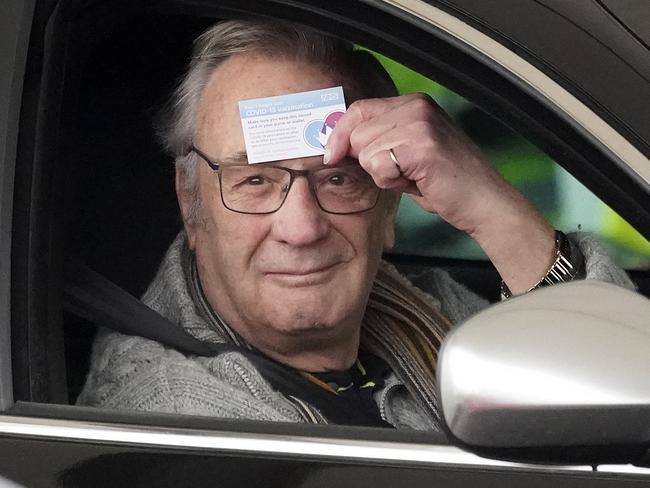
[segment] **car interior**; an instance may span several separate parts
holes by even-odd
[[[14,397],[15,401],[73,405],[83,385],[97,324],[68,307],[64,296],[66,269],[86,266],[137,298],[144,292],[169,244],[182,227],[174,191],[174,170],[172,161],[157,142],[154,129],[158,111],[186,66],[193,39],[216,19],[247,15],[252,6],[241,7],[235,1],[212,4],[208,2],[101,2],[75,0],[49,3],[51,9],[41,6],[32,31],[20,126],[20,139],[15,189],[12,251],[12,342]],[[307,19],[298,7],[276,11],[262,2],[252,2],[262,15],[277,15],[323,29],[382,53],[457,91],[538,145],[602,196],[633,221],[636,205],[624,182],[610,193],[605,182],[615,169],[599,163],[600,157],[588,149],[588,143],[573,133],[572,129],[505,78],[482,68],[456,47],[441,40],[426,51],[416,37],[409,47],[373,28],[316,15]],[[437,266],[449,270],[454,277],[491,301],[498,300],[499,275],[486,261],[399,253],[385,256],[407,273]],[[640,270],[631,273],[641,292],[650,296],[650,271]],[[340,8],[356,19],[360,16],[352,2]],[[509,101],[497,94],[507,88],[514,94]]]

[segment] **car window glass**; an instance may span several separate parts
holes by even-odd
[[[569,232],[583,231],[593,233],[599,237],[618,264],[626,269],[644,269],[650,266],[650,243],[621,217],[604,203],[574,177],[532,144],[456,93],[386,57],[375,53],[392,77],[400,93],[426,92],[447,111],[481,148],[505,178],[525,194],[556,228]],[[430,214],[421,209],[406,195],[401,201],[396,224],[396,245],[393,251],[398,254],[452,258],[487,260],[486,256],[476,243],[463,232],[456,230],[434,214]]]

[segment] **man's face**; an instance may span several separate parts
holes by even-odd
[[[249,341],[262,349],[289,349],[297,343],[344,340],[356,335],[383,247],[392,244],[393,217],[387,210],[384,195],[373,210],[353,215],[332,215],[321,210],[310,191],[306,178],[296,178],[282,207],[275,213],[264,215],[237,214],[225,208],[221,201],[217,174],[204,161],[199,160],[199,191],[201,206],[197,223],[185,222],[190,244],[195,251],[202,285],[209,301],[222,318]],[[245,151],[237,101],[319,89],[338,85],[342,82],[315,65],[248,55],[232,56],[214,71],[204,91],[198,115],[198,133],[194,144],[214,161],[223,161]],[[274,162],[274,164],[296,169],[313,169],[322,167],[322,156]],[[189,204],[189,197],[180,190],[179,199],[185,215]]]

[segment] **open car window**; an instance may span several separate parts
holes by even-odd
[[[385,463],[410,463],[425,467],[431,457],[463,477],[459,465],[502,466],[477,459],[448,456],[461,452],[447,445],[444,435],[396,432],[381,435],[371,429],[255,424],[194,417],[95,410],[73,406],[85,380],[96,326],[65,307],[63,298],[65,262],[70,259],[84,264],[135,296],[140,296],[153,276],[163,254],[181,227],[174,190],[172,163],[156,141],[152,128],[156,113],[184,68],[195,36],[216,20],[254,13],[302,22],[371,49],[385,64],[401,92],[425,91],[450,112],[510,181],[517,185],[556,226],[566,231],[589,231],[598,234],[621,266],[636,270],[633,276],[643,294],[648,294],[650,253],[648,209],[641,203],[647,192],[630,173],[622,172],[618,161],[558,112],[556,107],[457,40],[453,41],[436,26],[423,24],[405,11],[393,16],[391,7],[376,8],[372,2],[342,2],[329,6],[322,2],[254,1],[242,7],[238,1],[166,1],[153,5],[117,1],[121,9],[108,2],[66,0],[36,3],[21,115],[11,240],[11,319],[2,335],[11,346],[11,369],[1,360],[3,388],[14,393],[5,397],[6,412],[33,425],[22,433],[47,432],[51,438],[66,438],[65,422],[85,421],[74,442],[91,441],[92,455],[115,454],[134,437],[138,449],[153,449],[162,445],[189,455],[203,449],[228,456],[271,456],[288,446],[281,443],[289,435],[292,460],[307,452],[311,460],[372,459],[375,441],[391,443],[378,459]],[[430,214],[420,211],[406,198],[399,209],[396,248],[386,257],[410,272],[441,266],[482,296],[497,301],[499,278],[474,243]],[[172,433],[170,445],[164,435],[146,437],[163,429]],[[430,483],[431,479],[414,474],[414,483]],[[354,439],[361,441],[347,451],[341,446]],[[500,478],[492,472],[483,473],[486,482]],[[78,459],[85,446],[80,443],[71,459]],[[62,429],[47,431],[49,425],[61,421]],[[385,482],[405,480],[386,473]],[[94,437],[97,422],[105,439]],[[239,472],[243,478],[247,464],[242,461]],[[241,433],[250,443],[237,444]]]
[[[481,149],[504,177],[530,200],[555,228],[568,232],[588,232],[598,237],[618,265],[629,270],[644,270],[650,268],[650,242],[576,178],[536,146],[466,99],[447,88],[381,54],[375,54],[390,74],[401,94],[419,92],[427,93],[447,111]],[[395,254],[478,260],[487,260],[485,254],[469,236],[449,225],[436,215],[423,211],[409,197],[403,196],[398,215]]]
[[[173,185],[173,167],[156,142],[152,127],[156,112],[185,68],[192,40],[216,18],[209,15],[183,16],[171,10],[108,12],[102,2],[80,8],[73,2],[64,2],[52,14],[48,43],[34,37],[32,51],[50,55],[38,82],[27,87],[40,97],[30,99],[25,111],[23,137],[39,130],[38,145],[24,145],[17,181],[16,202],[31,206],[32,220],[15,222],[14,241],[15,318],[23,329],[43,330],[40,334],[19,330],[14,340],[43,341],[52,334],[52,356],[42,356],[39,349],[21,349],[29,355],[16,363],[17,378],[28,383],[31,372],[55,363],[48,375],[53,389],[67,393],[53,395],[59,401],[74,400],[84,377],[92,333],[76,340],[74,318],[60,310],[61,263],[70,257],[83,263],[137,297],[144,291],[168,246],[181,227]],[[418,90],[428,92],[459,121],[510,181],[519,186],[558,228],[599,232],[623,266],[643,269],[648,263],[647,241],[551,160],[557,155],[565,155],[561,162],[588,184],[600,187],[603,199],[609,197],[601,175],[580,166],[579,154],[566,154],[580,145],[578,135],[567,136],[562,147],[555,134],[543,132],[557,126],[549,115],[549,125],[532,126],[536,119],[521,108],[500,106],[505,100],[491,97],[502,90],[518,93],[513,86],[490,86],[494,80],[471,71],[479,68],[460,51],[455,58],[443,50],[421,57],[415,46],[399,49],[374,34],[351,30],[347,33],[350,40],[387,55],[381,57],[402,92]],[[410,269],[436,266],[436,261],[417,261],[418,257],[481,258],[475,245],[428,214],[417,212],[406,198],[399,212],[396,256],[411,255]],[[492,270],[491,279],[480,282],[475,290],[484,296],[494,294],[498,277]],[[28,303],[41,303],[54,290],[50,307],[26,312]],[[33,387],[17,386],[18,398],[39,398]],[[611,192],[611,202],[624,208],[622,184]],[[419,66],[424,75],[408,70],[390,59]],[[38,200],[30,200],[35,182],[42,195]],[[525,138],[516,135],[508,126],[529,131]],[[38,251],[44,247],[49,251],[48,261]],[[55,266],[41,266],[45,262],[60,263]],[[454,269],[454,260],[444,263]],[[451,58],[457,64],[449,69]],[[51,398],[47,390],[42,397]]]
[[[42,192],[51,196],[32,202],[35,219],[17,225],[17,242],[25,236],[42,234],[54,261],[78,260],[137,297],[143,293],[168,246],[181,227],[173,184],[173,166],[156,141],[153,128],[157,112],[185,68],[193,39],[215,19],[209,16],[178,16],[170,12],[129,11],[107,15],[103,2],[81,9],[83,16],[66,18],[66,8],[75,13],[75,3],[64,3],[53,18],[68,19],[59,30],[53,29],[50,43],[39,47],[51,57],[51,63],[44,66],[41,83],[32,88],[41,92],[40,123],[32,128],[49,127],[35,151],[34,174],[43,181]],[[529,141],[507,126],[528,123],[525,119],[504,121],[504,111],[491,96],[493,90],[476,75],[468,82],[463,70],[470,70],[471,63],[459,55],[454,70],[421,62],[423,75],[398,64],[415,60],[415,50],[386,46],[376,37],[350,32],[352,40],[377,52],[401,92],[426,91],[452,115],[510,181],[520,188],[557,227],[567,231],[594,231],[601,236],[624,267],[644,269],[648,265],[648,242],[553,160],[554,154],[567,151],[542,139]],[[476,269],[465,260],[485,259],[473,241],[403,198],[397,222],[397,245],[390,257],[409,256],[409,271],[434,267],[437,262],[420,258],[442,258],[453,274],[457,258],[474,291],[492,300],[497,293],[498,275],[477,262]],[[25,358],[27,372],[30,361],[59,365],[49,375],[54,388],[67,393],[54,395],[57,401],[74,401],[83,383],[94,329],[78,328],[75,317],[54,307],[24,318],[45,329],[63,324],[54,337],[59,345],[50,357]],[[15,246],[15,259],[34,263],[36,248]],[[45,286],[26,281],[27,295],[47,296]],[[588,182],[591,178],[585,168],[568,168]],[[18,184],[29,190],[28,174],[19,174]],[[51,272],[59,268],[33,268],[57,280]],[[18,386],[18,397],[30,398],[29,387],[23,393]],[[543,127],[530,131],[542,137]],[[471,282],[479,273],[488,277]],[[65,66],[65,70],[53,70],[50,66]],[[573,158],[561,162],[578,164]],[[46,336],[33,335],[35,341]]]

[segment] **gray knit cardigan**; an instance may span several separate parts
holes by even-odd
[[[304,422],[304,418],[291,401],[272,389],[247,359],[237,352],[229,352],[213,357],[188,356],[154,341],[135,336],[128,336],[101,329],[94,343],[90,368],[85,385],[78,399],[77,404],[107,408],[212,416],[224,418],[273,421]],[[187,241],[182,232],[171,245],[156,276],[143,297],[142,301],[202,341],[225,342],[219,335],[196,313],[181,267],[181,252]],[[410,278],[412,284],[425,291],[433,304],[456,324],[488,305],[486,301],[455,281],[443,270],[431,270]],[[374,394],[382,417],[397,428],[437,430],[439,419],[427,417],[396,376],[391,373],[382,389]],[[596,241],[585,234],[575,234],[570,237],[580,248],[586,259],[587,279],[596,279],[634,288],[626,273],[614,265]]]

